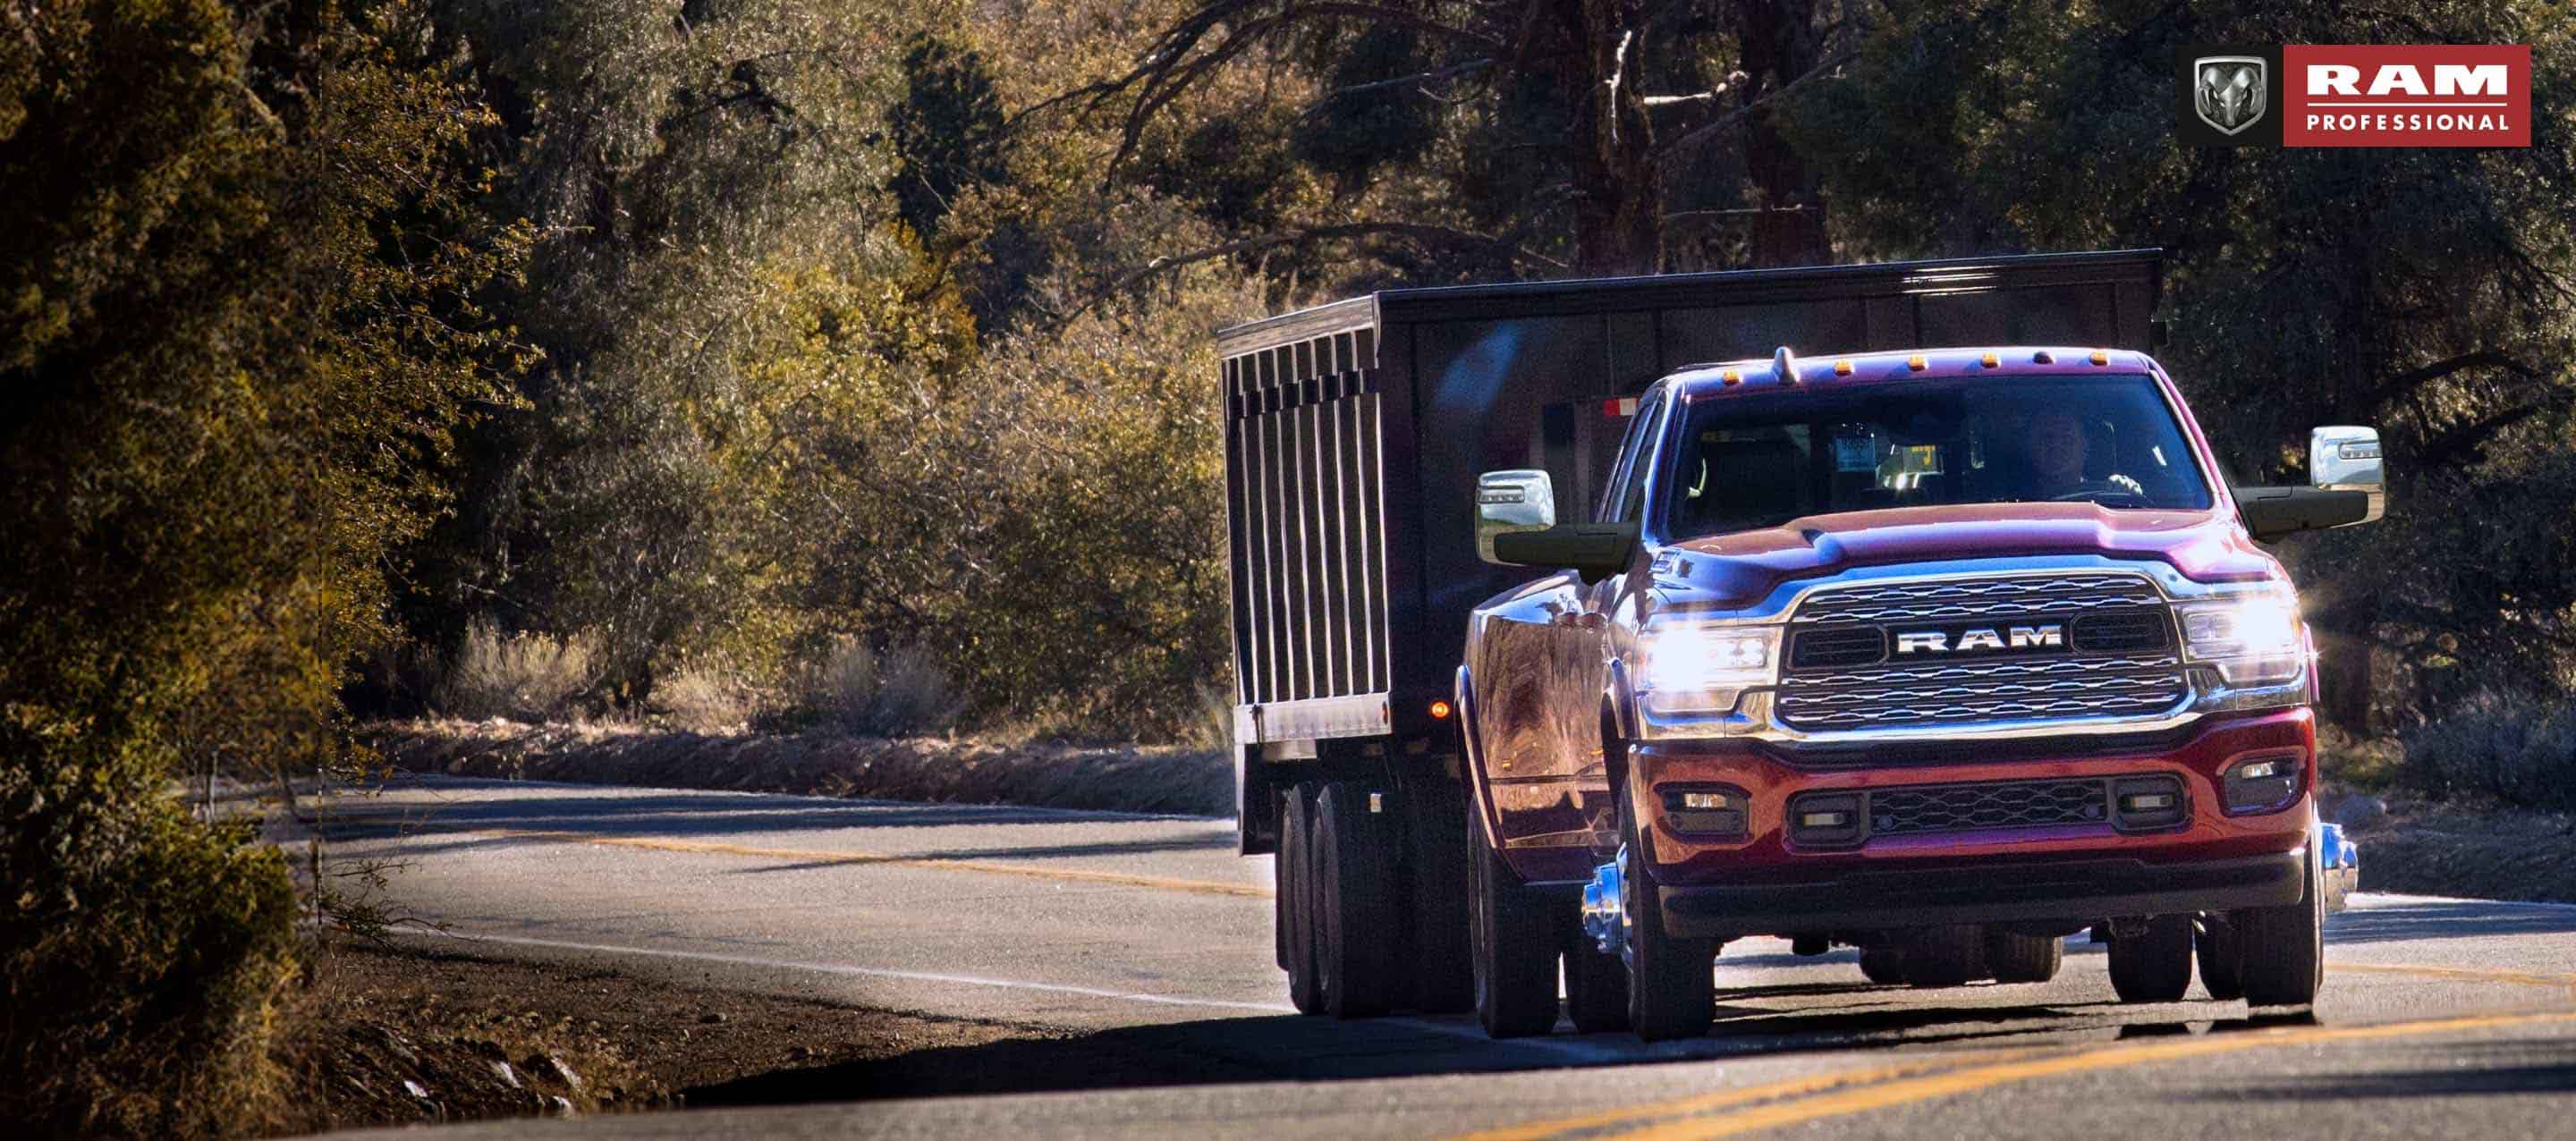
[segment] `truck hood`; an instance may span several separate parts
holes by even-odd
[[[1658,579],[1665,588],[1704,603],[1745,604],[1761,599],[1784,581],[1830,575],[1852,567],[1943,560],[2077,554],[2166,562],[2197,582],[2254,581],[2282,575],[2277,561],[2254,545],[2224,510],[2120,510],[2080,503],[1997,503],[1836,513],[1802,517],[1771,528],[1706,537],[1668,546]]]

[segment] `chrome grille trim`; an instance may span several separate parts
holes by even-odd
[[[1805,732],[1893,729],[2149,717],[2178,713],[2194,696],[2180,656],[2167,648],[2143,653],[2084,654],[2080,649],[2068,656],[1920,661],[1838,669],[1788,669],[1781,675],[1774,712],[1783,726]],[[2167,608],[2163,593],[2144,575],[2105,572],[2006,576],[1823,588],[1802,599],[1790,622],[1889,623],[1998,616],[2061,615],[2111,609]]]

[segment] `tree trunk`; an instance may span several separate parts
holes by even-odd
[[[1745,164],[1763,212],[1753,216],[1750,235],[1751,254],[1755,266],[1816,265],[1831,262],[1823,199],[1804,163],[1776,128],[1769,105],[1750,110],[1743,129]],[[1730,13],[1740,48],[1740,69],[1748,79],[1738,87],[1738,98],[1748,106],[1765,95],[1807,74],[1819,60],[1822,41],[1814,20],[1815,0],[1735,0]]]
[[[1653,132],[1639,87],[1645,36],[1643,0],[1572,0],[1574,11],[1562,13],[1586,51],[1590,67],[1559,73],[1582,88],[1563,91],[1566,105],[1580,109],[1582,128],[1590,136],[1572,148],[1577,269],[1586,274],[1645,274],[1662,270],[1664,183],[1653,150]]]

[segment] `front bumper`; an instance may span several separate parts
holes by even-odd
[[[1951,869],[1865,871],[1826,880],[1780,885],[1661,887],[1658,891],[1667,928],[1682,936],[1727,939],[1762,933],[1867,930],[1963,923],[2099,919],[2207,911],[2295,903],[2304,897],[2304,850],[2257,856],[2156,865],[2139,859],[2085,859],[1981,870],[1967,876]]]

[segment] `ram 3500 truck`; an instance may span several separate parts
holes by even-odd
[[[1713,1018],[1713,959],[1730,938],[1781,934],[1807,955],[1851,944],[1870,979],[1924,986],[2047,980],[2078,930],[2107,938],[2114,987],[2130,1002],[2181,998],[2197,961],[2209,993],[2262,1005],[2307,1003],[2321,981],[2320,925],[2349,846],[2327,841],[2313,805],[2312,651],[2284,572],[2257,542],[2377,518],[2381,463],[2369,429],[2318,428],[2308,487],[2229,488],[2169,377],[2142,352],[2158,274],[2153,253],[2119,252],[1389,292],[1226,331],[1241,847],[1278,853],[1277,953],[1299,1008],[1343,1015],[1473,1008],[1495,1036],[1547,1032],[1564,1012],[1581,1031],[1630,1026],[1649,1040],[1703,1033]],[[1849,348],[1802,358],[1782,343]]]

